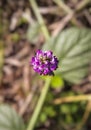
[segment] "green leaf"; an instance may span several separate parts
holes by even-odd
[[[48,106],[44,108],[44,112],[45,112],[47,116],[52,117],[56,115],[56,113],[53,107],[52,106]]]
[[[64,114],[72,113],[70,114],[75,113],[76,113],[78,109],[78,104],[72,103],[74,104],[62,104],[60,107],[60,111]]]
[[[18,115],[10,106],[6,105],[0,105],[0,130],[24,130],[25,127],[23,121],[22,120]]]
[[[58,76],[53,76],[51,82],[51,87],[54,88],[59,88],[64,86],[64,82],[63,82],[62,78],[61,78]]]
[[[40,122],[44,123],[47,119],[47,117],[46,113],[41,113],[40,116],[39,120],[40,118]]]
[[[71,109],[70,111],[70,108],[68,104],[62,104],[60,108],[60,110],[63,114],[67,114],[70,113]]]
[[[43,50],[52,50],[57,57],[58,57],[59,61],[59,67],[56,72],[56,73],[60,75],[61,73],[62,78],[67,81],[71,83],[76,83],[76,84],[80,83],[83,78],[87,75],[88,71],[88,67],[91,60],[91,30],[83,28],[71,28],[66,30],[65,30],[58,35],[57,37],[53,38],[52,38],[47,42],[49,43],[45,43],[43,47]]]

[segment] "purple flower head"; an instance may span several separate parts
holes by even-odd
[[[31,61],[31,65],[32,65],[34,70],[41,75],[54,75],[53,71],[57,69],[58,67],[58,61],[57,57],[53,55],[52,51],[47,51],[37,50],[35,55],[36,56],[32,57]]]

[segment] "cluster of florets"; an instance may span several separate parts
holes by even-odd
[[[58,58],[57,60],[56,56],[53,55],[52,51],[47,51],[37,50],[35,55],[36,56],[32,57],[31,64],[32,65],[34,70],[41,75],[54,75],[53,71],[57,69],[58,65]]]

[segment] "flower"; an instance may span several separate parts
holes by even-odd
[[[33,67],[33,68],[35,71],[36,72],[40,74],[41,75],[54,75],[53,71],[57,69],[58,67],[58,60],[56,56],[54,56],[52,51],[47,51],[37,50],[35,55],[36,56],[32,57],[31,62],[30,62]]]

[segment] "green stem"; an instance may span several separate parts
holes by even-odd
[[[50,84],[51,80],[51,77],[47,77],[46,80],[45,84],[41,92],[40,96],[38,100],[38,102],[35,109],[33,114],[30,120],[28,125],[27,130],[34,130],[35,125],[36,123],[41,110],[44,102],[49,89]],[[41,26],[41,29],[44,35],[45,35],[46,41],[50,38],[49,32],[48,31],[46,27],[43,19],[38,8],[38,6],[35,0],[29,0],[31,5],[36,17],[37,17],[38,21]]]
[[[37,104],[31,119],[30,118],[29,124],[27,128],[27,130],[34,130],[35,125],[38,118],[40,112],[42,108],[44,102],[49,89],[50,84],[51,80],[51,77],[48,76],[46,79],[45,85],[44,86],[42,90]]]
[[[35,0],[29,0],[31,5],[36,17],[37,17],[38,21],[41,26],[41,29],[45,36],[46,40],[48,40],[50,36],[49,35],[48,29],[47,29],[43,19],[41,15],[37,4]]]

